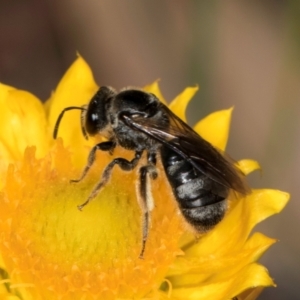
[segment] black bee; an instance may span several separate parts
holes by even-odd
[[[135,152],[134,158],[130,161],[121,157],[113,159],[104,170],[101,179],[94,188],[86,201],[77,207],[81,210],[96,196],[109,180],[113,167],[117,164],[123,171],[129,171],[139,166],[138,199],[143,215],[143,239],[140,257],[143,256],[148,235],[150,220],[150,214],[153,207],[151,192],[149,185],[149,181],[157,178],[156,161],[160,159],[182,214],[188,223],[198,232],[203,232],[210,229],[223,219],[227,206],[226,200],[231,189],[242,194],[248,194],[248,188],[243,178],[244,176],[231,160],[198,135],[195,131],[174,114],[153,94],[133,89],[124,90],[118,93],[111,88],[103,86],[99,89],[87,106],[77,107],[67,107],[59,115],[54,130],[54,137],[56,139],[60,122],[65,112],[74,109],[81,110],[81,126],[83,134],[86,138],[99,134],[104,136],[109,140],[95,145],[88,156],[88,162],[79,179],[70,181],[79,182],[84,178],[95,160],[95,154],[97,150],[112,152],[117,145]],[[144,166],[138,163],[145,151],[147,156],[147,162]]]

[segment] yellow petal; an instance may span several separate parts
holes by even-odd
[[[13,154],[10,149],[10,147],[8,147],[6,143],[0,140],[0,172],[6,170],[9,163],[14,161],[16,158]],[[3,174],[0,175],[0,180],[3,180]]]
[[[98,88],[94,80],[91,70],[85,61],[80,56],[77,59],[68,70],[60,82],[56,90],[51,97],[50,101],[47,105],[49,108],[49,116],[48,116],[50,128],[49,136],[51,140],[53,140],[52,135],[53,129],[59,115],[64,108],[70,106],[81,106],[88,103],[92,97],[96,92]],[[58,136],[62,137],[66,146],[71,146],[71,148],[74,152],[75,160],[77,166],[85,164],[87,155],[88,154],[87,150],[96,143],[91,139],[87,142],[81,134],[80,111],[75,110],[73,111],[68,111],[64,116],[59,127]]]
[[[43,107],[40,101],[33,95],[25,91],[14,89],[9,86],[0,84],[0,109],[1,113],[0,124],[1,129],[0,136],[1,162],[2,161],[10,162],[9,161],[22,158],[24,151],[27,146],[36,145],[37,149],[37,156],[40,157],[44,155],[48,149],[46,145],[46,119]]]
[[[261,234],[257,233],[250,238],[243,249],[235,250],[233,248],[231,253],[218,255],[218,253],[214,253],[207,256],[196,257],[190,258],[185,256],[178,258],[168,272],[168,277],[174,288],[185,286],[193,286],[198,285],[199,282],[212,282],[219,281],[221,282],[227,280],[228,278],[232,278],[246,266],[256,261],[275,241]]]
[[[5,84],[0,83],[0,99],[4,99],[9,95],[7,94],[11,91],[15,90],[17,89],[8,85],[3,85]]]
[[[3,300],[20,300],[20,298],[16,296],[12,295],[8,293],[0,293],[0,299]]]
[[[265,190],[253,190],[252,194],[242,199],[234,200],[231,208],[223,220],[211,231],[202,237],[198,242],[188,249],[186,249],[186,255],[199,256],[209,255],[212,253],[219,254],[231,253],[233,248],[237,250],[242,248],[250,232],[255,225],[270,216],[281,211],[287,203],[289,198],[289,194],[280,191],[263,189]]]
[[[186,122],[186,109],[188,104],[198,90],[198,89],[197,85],[196,87],[189,87],[187,88],[180,94],[170,103],[169,107],[172,111],[174,113],[185,122]]]
[[[264,253],[270,246],[276,242],[276,240],[268,237],[261,233],[257,232],[255,232],[246,242],[244,248],[244,250],[259,248],[260,249],[258,253],[258,255],[260,255]],[[257,260],[258,260],[260,256],[257,256],[252,259]]]
[[[240,294],[238,298],[240,300],[255,300],[260,295],[264,288],[262,287],[257,287],[255,288],[249,289]]]
[[[251,263],[257,260],[276,240],[267,237],[260,233],[254,233],[247,241],[243,248],[237,251],[233,248],[231,253],[219,255],[216,253],[205,256],[199,256],[191,258],[187,256],[179,257],[171,267],[168,273],[168,277],[172,279],[172,284],[193,284],[195,280],[199,281],[201,277],[203,281],[205,278],[214,276],[220,278],[225,277],[230,277],[230,274],[239,270],[246,265]],[[189,276],[182,276],[187,275]]]
[[[257,264],[251,264],[242,269],[239,273],[235,274],[235,276],[221,282],[213,282],[209,284],[200,284],[199,286],[184,288],[173,288],[172,292],[172,296],[174,299],[191,300],[204,300],[211,299],[218,300],[231,299],[242,292],[250,287],[263,286],[270,286],[274,285],[273,281],[269,276],[267,271],[264,267]]]
[[[153,93],[162,103],[166,105],[167,103],[164,98],[159,87],[158,80],[157,80],[151,84],[148,85],[143,88],[143,90],[149,93]]]
[[[0,256],[0,269],[4,269],[5,267],[3,259],[1,255]]]
[[[258,162],[254,160],[248,159],[243,159],[238,162],[238,166],[245,175],[247,175],[256,170],[261,170],[261,168]]]
[[[231,120],[231,116],[233,108],[231,108],[226,110],[222,110],[212,113],[200,121],[194,126],[194,130],[206,140],[219,149],[225,150],[229,134],[230,124]]]

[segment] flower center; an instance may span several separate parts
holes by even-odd
[[[141,211],[136,199],[135,186],[139,171],[125,172],[118,168],[114,169],[110,180],[95,199],[79,211],[76,207],[84,203],[99,180],[105,166],[112,160],[112,156],[102,154],[85,178],[76,184],[71,184],[70,180],[80,176],[80,172],[74,171],[66,150],[61,147],[59,151],[51,153],[52,158],[35,160],[33,148],[27,150],[23,164],[20,168],[10,168],[2,200],[5,216],[0,211],[2,231],[2,247],[1,252],[12,281],[30,283],[44,295],[50,293],[61,294],[69,287],[79,295],[83,295],[87,289],[92,293],[104,295],[108,285],[114,293],[125,296],[136,295],[136,291],[131,290],[134,285],[140,287],[139,292],[142,295],[158,287],[168,268],[179,252],[178,241],[182,231],[182,223],[176,212],[175,202],[166,186],[163,171],[159,179],[153,181],[153,197],[156,201],[143,260],[138,257],[142,248],[142,222]],[[116,156],[126,157],[125,153]],[[113,295],[105,298],[114,299]]]

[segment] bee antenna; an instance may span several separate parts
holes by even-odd
[[[70,107],[66,107],[66,108],[62,110],[57,119],[54,129],[53,134],[53,138],[56,139],[57,137],[59,126],[61,121],[63,117],[65,112],[71,110],[75,109],[80,110],[82,111],[81,116],[81,127],[84,137],[87,138],[87,134],[83,124],[84,114],[83,112],[86,111],[86,107],[85,106],[81,107],[71,106]]]

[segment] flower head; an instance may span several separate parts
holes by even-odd
[[[64,76],[45,106],[31,94],[0,84],[1,123],[0,146],[1,163],[0,172],[2,180],[0,199],[0,253],[1,299],[168,299],[229,299],[238,295],[243,299],[254,299],[263,287],[274,285],[265,268],[255,262],[274,241],[259,233],[250,234],[254,226],[272,214],[280,212],[288,200],[287,193],[271,190],[254,190],[249,196],[231,201],[227,215],[213,230],[196,240],[194,235],[188,228],[179,213],[162,168],[159,165],[159,178],[151,183],[155,205],[152,215],[152,223],[144,259],[139,258],[141,246],[141,215],[139,206],[136,200],[134,184],[137,179],[137,172],[126,172],[116,169],[110,181],[97,197],[81,213],[76,209],[87,197],[100,176],[101,171],[113,158],[107,153],[99,153],[95,163],[85,179],[77,184],[70,184],[70,179],[78,178],[92,146],[97,142],[93,139],[84,140],[81,133],[79,112],[74,111],[65,116],[59,131],[60,138],[55,142],[52,138],[52,132],[58,115],[65,107],[86,104],[98,88],[93,79],[92,73],[83,59],[79,57]],[[230,109],[212,114],[197,124],[194,129],[216,147],[224,149],[227,141],[231,113]],[[188,88],[170,104],[170,108],[185,121],[185,107],[198,88]],[[249,160],[239,161],[239,166],[246,175],[259,167],[256,162]],[[164,101],[156,82],[143,89],[156,95],[160,100]],[[132,153],[123,149],[116,149],[114,156],[130,158]]]

